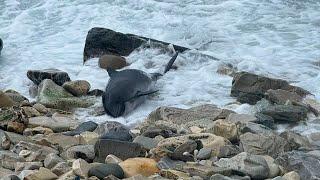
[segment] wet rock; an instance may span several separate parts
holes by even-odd
[[[281,132],[280,137],[281,137],[287,140],[288,144],[289,142],[290,149],[298,149],[302,147],[308,149],[312,148],[311,147],[311,145],[307,137],[303,137],[303,136],[297,133],[290,131],[286,131],[282,133]]]
[[[159,142],[159,141],[153,138],[151,138],[143,136],[137,136],[133,141],[134,143],[138,143],[139,144],[145,148],[149,150],[156,147]]]
[[[190,163],[183,166],[183,171],[189,174],[191,175],[189,176],[198,176],[204,179],[209,179],[212,175],[217,174],[221,174],[229,176],[232,173],[230,168],[228,168],[212,166],[203,165],[196,163],[192,164]]]
[[[289,145],[285,139],[277,135],[273,134],[258,134],[246,133],[240,136],[240,147],[246,152],[257,155],[268,155],[274,158],[275,158],[280,154],[286,152],[290,150],[290,146]]]
[[[16,104],[20,104],[24,101],[28,101],[28,99],[20,94],[19,92],[12,90],[7,90],[6,89],[5,94],[11,98],[15,103]]]
[[[294,92],[301,96],[304,96],[311,93],[301,88],[294,86],[290,85],[287,81],[265,77],[246,72],[240,72],[235,74],[233,81],[232,80],[231,96],[236,97],[239,102],[243,103],[254,104],[258,102],[260,100],[265,97],[265,93],[270,89],[276,90],[277,89],[288,90],[286,91]]]
[[[220,147],[220,150],[218,155],[216,156],[219,158],[227,158],[232,157],[240,153],[241,152],[238,146],[234,145],[227,145]]]
[[[106,157],[105,162],[106,164],[111,163],[118,164],[123,161],[119,158],[111,154],[110,154]]]
[[[62,133],[65,135],[67,135],[71,136],[78,135],[86,131],[92,132],[93,131],[98,127],[98,124],[92,121],[86,121],[88,122],[84,122],[79,125],[76,129],[72,131]]]
[[[1,165],[2,167],[7,169],[14,170],[15,168],[15,164],[18,162],[23,162],[25,161],[24,158],[20,157],[18,154],[8,151],[0,151],[0,159]]]
[[[137,48],[144,44],[148,44],[149,41],[153,44],[159,44],[159,46],[168,46],[169,43],[164,42],[144,37],[130,34],[121,34],[123,33],[113,31],[109,29],[95,27],[90,30],[86,38],[85,46],[84,50],[83,59],[85,63],[89,58],[99,57],[105,54],[110,54],[122,56],[127,56],[133,51]],[[175,50],[181,52],[189,49],[184,47],[173,45]]]
[[[228,177],[230,176],[224,176],[220,174],[216,174],[212,176],[211,175],[210,180],[250,180],[252,179],[248,176],[242,176],[244,177],[235,175]]]
[[[167,149],[175,149],[182,144],[186,143],[186,142],[191,140],[195,141],[200,140],[203,146],[204,147],[212,149],[212,153],[213,155],[217,155],[219,153],[220,147],[221,147],[227,144],[231,144],[228,140],[222,137],[218,136],[208,133],[201,133],[199,134],[192,134],[181,136],[168,138],[163,140],[158,143],[158,147],[161,147]]]
[[[199,150],[199,152],[196,157],[197,157],[198,160],[205,160],[210,158],[212,153],[212,149],[208,148],[203,148]],[[221,152],[221,149],[220,150]]]
[[[7,126],[7,130],[11,132],[16,132],[14,133],[22,134],[25,128],[25,127],[24,123],[17,122],[15,121],[10,121],[12,122],[8,122]]]
[[[94,132],[95,132],[100,135],[100,136],[105,134],[111,131],[130,131],[129,128],[122,124],[118,122],[114,121],[106,121],[106,122],[99,124],[97,128],[96,128]]]
[[[53,130],[55,132],[63,132],[69,130],[78,125],[79,122],[71,117],[55,113],[52,117],[42,116],[37,117],[29,118],[29,122],[28,126],[32,128],[33,127],[37,127],[39,126],[49,128]]]
[[[272,134],[273,132],[273,130],[261,124],[251,123],[253,122],[247,122],[249,123],[242,124],[238,124],[238,129],[239,135],[244,134],[248,132],[255,134]]]
[[[97,141],[99,139],[99,135],[97,133],[93,132],[84,132],[80,134],[80,139],[83,140],[81,143],[82,144],[94,145]]]
[[[267,177],[272,178],[279,176],[281,171],[279,165],[276,164],[274,159],[272,157],[265,155],[267,156],[263,156],[263,157],[266,161],[268,165],[269,169],[269,176]]]
[[[1,177],[10,176],[8,175],[14,174],[14,172],[8,169],[7,169],[0,167],[0,177]]]
[[[51,170],[52,172],[58,176],[60,176],[70,171],[71,169],[66,162],[60,162],[54,166]]]
[[[234,65],[227,63],[229,64],[222,64],[218,66],[217,73],[223,75],[227,75],[233,77],[237,71],[237,68],[233,66]]]
[[[104,162],[107,155],[112,154],[120,158],[121,159],[126,159],[134,157],[143,156],[145,155],[146,150],[140,145],[136,143],[121,141],[105,139],[99,139],[95,145],[94,149],[95,149],[96,158],[95,161],[100,162]]]
[[[187,122],[196,120],[205,119],[209,119],[213,121],[222,118],[226,117],[231,112],[221,109],[220,109],[216,106],[211,104],[207,104],[187,109],[183,109],[171,107],[161,107],[150,113],[147,120],[148,123],[151,124],[157,121],[161,120],[170,122],[178,125],[187,123]]]
[[[98,63],[100,68],[105,69],[110,68],[116,70],[116,69],[120,69],[128,65],[125,58],[120,56],[110,55],[104,55],[99,58],[99,62]]]
[[[1,52],[3,48],[3,41],[0,37],[0,54],[1,56]]]
[[[44,105],[37,103],[33,105],[33,108],[37,110],[37,111],[41,113],[46,114],[48,113],[48,110]]]
[[[73,81],[65,82],[62,86],[63,88],[70,93],[75,96],[82,96],[86,95],[89,91],[91,87],[90,83],[88,81],[82,80],[75,80],[77,81]]]
[[[147,177],[159,172],[159,170],[157,166],[157,162],[155,160],[147,158],[131,158],[119,163],[119,164],[122,169],[123,169],[125,176],[126,177],[130,177],[141,174],[142,175]]]
[[[263,179],[268,178],[269,174],[269,169],[268,165],[266,161],[262,156],[256,155],[252,155],[245,152],[243,152],[229,159],[223,158],[216,162],[214,164],[220,167],[229,168],[233,170],[241,172],[249,176],[254,179]]]
[[[166,156],[166,157],[161,158],[158,162],[157,167],[160,169],[176,169],[180,168],[181,169],[186,163],[182,161],[173,160],[170,158]]]
[[[21,108],[22,110],[26,116],[26,117],[31,118],[29,117],[34,117],[41,116],[41,115],[35,108],[31,107],[28,107],[26,106]]]
[[[28,136],[33,136],[37,134],[42,134],[47,135],[53,133],[53,130],[52,129],[39,126],[38,127],[32,128],[26,128],[23,133],[23,135]]]
[[[49,79],[45,79],[39,86],[39,90],[38,95],[37,102],[42,104],[47,107],[58,109],[67,110],[74,108],[86,108],[94,104],[93,100],[92,100],[88,98],[81,98],[75,97],[71,94],[66,91],[63,87],[59,86]]]
[[[302,103],[308,106],[309,110],[315,114],[317,116],[319,116],[320,112],[320,104],[315,98],[307,97],[303,99]]]
[[[168,153],[168,155],[171,159],[175,160],[188,161],[193,161],[194,159],[193,155],[195,150],[197,149],[197,143],[195,141],[191,140],[190,140],[186,142],[176,147],[178,148],[174,149],[173,153]],[[187,153],[189,154],[184,154]]]
[[[266,92],[266,99],[273,103],[281,105],[284,105],[288,102],[286,101],[293,102],[300,102],[302,101],[302,97],[296,93],[280,89],[276,89],[276,90],[271,89]]]
[[[17,162],[15,165],[15,172],[21,171],[24,170],[37,170],[41,167],[43,167],[43,163],[41,162]]]
[[[163,177],[170,179],[175,179],[173,180],[182,179],[188,179],[191,177],[188,174],[180,171],[170,169],[168,170],[161,170],[160,175]]]
[[[300,180],[300,177],[298,173],[294,171],[290,171],[292,172],[289,172],[282,176],[284,177],[281,177],[285,180]]]
[[[18,154],[23,150],[28,150],[34,153],[38,152],[40,154],[37,157],[37,161],[43,161],[46,157],[48,155],[52,153],[58,154],[59,152],[51,147],[38,145],[33,143],[20,141],[20,142],[13,147],[12,151]]]
[[[96,164],[98,165],[94,165],[89,169],[88,174],[89,177],[94,176],[95,176],[100,179],[102,179],[107,176],[112,175],[116,177],[121,179],[124,178],[124,172],[121,167],[117,164]]]
[[[274,129],[275,127],[274,123],[274,119],[270,116],[265,115],[261,113],[257,113],[256,112],[255,117],[258,119],[252,123],[255,123],[260,124],[265,126],[271,129]]]
[[[283,154],[276,159],[276,162],[283,167],[286,172],[294,171],[298,173],[302,179],[319,179],[320,177],[320,170],[319,172],[320,166],[320,158],[311,154],[308,154],[303,152],[295,151],[291,151],[293,152],[288,152]]]
[[[68,73],[65,72],[57,69],[45,69],[43,70],[29,70],[27,73],[27,77],[37,85],[39,85],[43,80],[48,79],[52,80],[54,82],[60,86],[64,84],[66,82],[70,81],[70,77],[69,77]]]
[[[48,169],[41,167],[40,169],[35,171],[28,175],[23,179],[27,180],[53,180],[58,178],[58,176],[53,173]]]
[[[128,129],[124,129],[118,128],[120,129],[116,129],[110,130],[99,138],[102,139],[107,139],[121,141],[132,141],[132,137],[129,130]]]
[[[88,177],[88,172],[90,168],[90,166],[85,160],[81,159],[78,159],[74,161],[72,165],[72,169],[75,175],[77,175],[83,178],[84,178]]]
[[[55,165],[61,162],[65,162],[65,160],[64,160],[56,154],[55,153],[51,153],[47,155],[44,160],[44,167],[48,168],[49,169],[53,168]]]
[[[148,126],[146,130],[143,130],[142,135],[143,136],[151,138],[155,138],[155,137],[160,135],[161,136],[165,138],[167,138],[175,136],[177,133],[177,128],[171,127],[169,127],[165,124],[157,124]]]
[[[299,106],[287,105],[274,105],[272,106],[268,106],[264,108],[260,111],[261,113],[272,117],[276,122],[298,122],[306,119],[308,110],[304,107]]]
[[[213,129],[213,133],[218,136],[221,136],[229,140],[230,141],[236,141],[238,137],[238,129],[236,124],[230,121],[222,120],[224,119],[219,119],[214,122]]]
[[[104,92],[103,90],[95,89],[90,91],[86,94],[89,96],[102,96]]]
[[[0,108],[4,108],[11,107],[14,105],[14,101],[7,95],[2,91],[0,91]]]
[[[61,155],[61,156],[66,158],[67,159],[75,159],[80,158],[85,160],[89,162],[92,162],[94,159],[95,158],[94,145],[76,145],[78,146],[73,146],[68,149],[68,150],[63,152]]]

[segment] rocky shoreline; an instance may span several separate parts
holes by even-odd
[[[49,180],[54,179],[101,179],[105,180],[126,179],[186,179],[237,180],[266,179],[283,180],[320,179],[320,133],[314,133],[308,137],[289,130],[279,133],[276,125],[285,123],[292,125],[306,121],[309,116],[319,116],[320,104],[311,97],[309,92],[299,87],[290,85],[287,81],[265,77],[246,72],[238,72],[227,64],[218,69],[218,73],[233,77],[230,95],[236,98],[239,103],[247,103],[253,105],[257,110],[256,114],[239,114],[229,109],[220,108],[213,104],[205,104],[187,109],[182,109],[174,107],[160,107],[151,112],[144,122],[134,127],[130,128],[118,122],[112,121],[107,121],[101,124],[90,121],[80,123],[72,112],[77,108],[87,108],[93,105],[95,101],[103,92],[96,89],[92,90],[89,82],[82,80],[72,81],[67,73],[56,69],[34,70],[27,71],[27,77],[35,84],[30,89],[30,94],[37,98],[35,102],[31,102],[25,97],[13,90],[0,91],[0,138],[1,142],[0,151],[0,175],[1,179]],[[114,56],[121,54],[112,53],[99,59],[99,64],[120,68],[127,65],[125,58]],[[87,57],[99,57],[103,54],[116,51],[111,50],[100,52],[101,48],[95,47],[88,51],[92,29],[87,36],[85,51],[94,54],[85,54],[85,62]],[[118,33],[118,39],[123,40],[125,35]],[[138,36],[129,35],[131,39]],[[117,63],[121,58],[121,66]],[[94,112],[99,115],[101,111]]]

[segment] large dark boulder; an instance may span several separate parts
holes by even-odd
[[[140,144],[124,141],[120,141],[111,139],[99,139],[96,143],[94,148],[96,157],[95,161],[103,163],[104,162],[107,155],[112,154],[124,160],[129,158],[145,156],[146,150],[147,149],[143,148]]]
[[[276,162],[283,167],[286,172],[294,171],[298,173],[300,175],[301,179],[302,180],[313,180],[320,179],[320,170],[319,172],[320,166],[320,158],[317,156],[307,153],[296,151],[291,151],[293,152],[288,152],[283,154],[276,159]]]
[[[27,73],[27,77],[37,85],[39,85],[42,81],[46,79],[50,79],[58,85],[61,86],[66,82],[71,81],[69,76],[68,73],[57,69],[45,69],[41,70],[29,70]]]
[[[236,73],[232,81],[231,96],[236,97],[238,101],[242,103],[255,104],[260,100],[266,96],[265,94],[268,90],[273,89],[273,90],[280,89],[295,93],[302,97],[305,96],[311,93],[301,88],[291,85],[286,81],[284,80],[265,77],[246,72],[238,72],[240,73]]]
[[[260,113],[267,115],[271,117],[276,121],[274,122],[298,122],[306,119],[308,110],[307,108],[301,106],[285,105],[271,105],[261,109]]]
[[[104,28],[95,27],[90,30],[87,35],[84,50],[83,56],[83,60],[85,63],[88,59],[103,56],[101,55],[108,54],[122,56],[127,56],[133,51],[140,46],[149,42],[160,45],[169,45],[170,43],[160,41],[144,37],[131,34],[125,34],[108,29]],[[176,51],[182,52],[189,49],[181,46],[173,45]]]

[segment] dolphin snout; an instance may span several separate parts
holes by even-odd
[[[115,118],[119,117],[123,115],[125,111],[125,105],[122,103],[118,104],[110,104],[107,108],[107,114]]]

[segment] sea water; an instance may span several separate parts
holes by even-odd
[[[4,42],[4,47],[0,60],[0,89],[15,89],[29,98],[28,91],[31,81],[27,79],[26,71],[32,69],[57,68],[68,72],[73,80],[82,79],[90,81],[92,88],[104,89],[109,78],[106,71],[98,68],[97,59],[91,59],[83,66],[83,51],[87,32],[94,27],[103,27],[122,32],[140,35],[168,42],[187,47],[194,50],[179,55],[176,62],[178,69],[170,71],[158,81],[157,86],[160,92],[152,96],[147,101],[128,116],[114,119],[106,115],[95,118],[86,111],[77,111],[78,118],[82,121],[92,120],[98,122],[113,120],[128,124],[132,124],[144,120],[150,112],[160,106],[171,106],[183,108],[187,108],[206,103],[212,103],[224,108],[227,104],[236,101],[230,95],[232,77],[216,74],[217,69],[221,64],[230,63],[239,70],[252,72],[261,75],[284,79],[313,93],[316,99],[320,100],[320,68],[317,64],[320,60],[320,0],[137,0],[24,0],[0,0],[0,36]],[[171,56],[157,49],[142,49],[133,53],[126,57],[131,65],[127,68],[134,68],[149,72],[161,72]],[[245,104],[240,106],[226,106],[240,113],[253,113],[253,108]],[[306,132],[311,132],[320,130],[317,126],[300,125],[297,129]],[[216,60],[199,55],[200,53],[209,55],[220,59]],[[101,100],[97,99],[97,106],[101,106]]]

